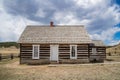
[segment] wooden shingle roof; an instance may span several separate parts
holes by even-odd
[[[85,26],[80,25],[74,26],[76,25],[60,25],[62,26],[57,25],[53,27],[50,27],[50,25],[46,26],[27,26],[21,35],[21,36],[18,41],[18,43],[57,43],[61,44],[68,43],[91,43],[91,40],[87,32],[84,27]]]
[[[92,40],[92,44],[93,42],[95,46],[104,46],[106,45],[102,42],[104,41],[98,40]]]

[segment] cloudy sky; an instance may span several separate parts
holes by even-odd
[[[0,0],[0,42],[9,41],[17,41],[20,35],[26,26],[27,25],[32,25],[49,24],[50,21],[54,21],[55,24],[60,24],[71,25],[69,24],[76,25],[85,25],[86,28],[92,39],[101,40],[103,40],[105,44],[109,45],[113,45],[119,43],[120,41],[120,0]]]

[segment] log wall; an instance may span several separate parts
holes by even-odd
[[[39,52],[40,54],[39,55],[39,59],[34,60],[36,59],[32,59],[32,44],[21,44],[20,47],[21,48],[20,51],[20,63],[31,63],[29,64],[33,63],[31,64],[37,63],[37,64],[45,62],[46,63],[47,62],[48,64],[50,57],[50,45],[40,45],[40,46],[39,50],[40,48]],[[40,44],[35,44],[38,45]]]
[[[21,50],[20,55],[21,59],[32,59],[32,44],[21,44],[20,48],[21,46]]]
[[[77,45],[76,43],[77,47],[77,59],[70,59],[70,44],[66,45],[68,44],[64,45],[59,45],[59,63],[75,63],[73,64],[78,63],[88,63],[89,62],[88,53],[89,55],[88,49],[89,51],[88,47],[88,44],[79,44]]]
[[[89,57],[89,51],[88,53],[89,48],[87,47],[90,47],[86,44],[87,45],[79,45],[81,44],[77,45],[77,58],[80,59],[88,59]]]
[[[59,53],[59,61],[62,61],[64,64],[65,62],[72,63],[87,62],[89,62],[90,57],[91,59],[92,49],[93,47],[97,49],[97,54],[99,55],[95,55],[96,58],[96,56],[100,57],[101,60],[104,60],[106,57],[106,49],[105,47],[95,46],[89,46],[89,44],[77,44],[77,59],[70,59],[70,45],[68,44],[60,44],[59,47],[59,51],[58,49]],[[40,59],[32,59],[32,44],[20,44],[20,63],[38,63],[36,64],[41,63],[49,63],[50,61],[50,45],[48,44],[41,44],[39,49],[41,50],[39,50],[40,56],[39,54]]]
[[[91,47],[89,48],[90,54],[90,60],[93,60],[91,58],[94,57],[99,58],[100,61],[104,61],[106,58],[106,48],[105,47],[95,46],[93,47]],[[97,54],[96,55],[92,55],[92,48],[96,48],[97,52]]]
[[[70,45],[59,45],[59,59],[70,59]]]
[[[40,45],[40,51],[39,49],[40,53],[39,51],[40,55],[40,59],[50,59],[50,45]]]

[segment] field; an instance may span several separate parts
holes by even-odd
[[[50,65],[33,65],[35,66],[31,65],[19,65],[19,59],[15,59],[11,60],[4,60],[1,62],[0,63],[0,80],[120,80],[120,64],[119,62],[115,63],[111,62],[113,63],[108,62],[110,63],[105,62],[108,64],[95,63],[93,65],[92,63],[90,64],[66,64]]]
[[[0,48],[0,53],[3,54],[7,55],[8,54],[19,54],[19,49],[18,49],[14,47],[11,47],[7,48]]]
[[[60,64],[54,65],[56,64],[46,65],[21,65],[19,64],[19,60],[18,58],[12,59],[14,60],[6,59],[1,61],[0,64],[0,80],[120,80],[120,56],[107,56],[107,59],[103,65],[103,63],[99,63],[81,64]],[[7,54],[7,55],[12,53],[17,54],[19,53],[19,49],[6,48],[4,49],[0,49],[0,53]]]

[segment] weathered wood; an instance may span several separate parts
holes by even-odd
[[[23,44],[19,44],[20,48],[20,56],[19,54],[20,58],[20,64],[22,64],[21,58],[22,46],[21,45]]]
[[[20,47],[20,63],[23,62],[24,62],[25,59],[32,59],[32,44],[21,44]],[[49,59],[50,57],[50,45],[45,45],[44,44],[40,45],[40,46],[39,50],[40,49],[39,51],[40,55],[39,53],[40,59]],[[35,44],[38,45],[40,44]],[[21,60],[22,58],[22,61]]]
[[[60,45],[59,46],[59,59],[70,59],[70,45],[68,44],[64,45],[66,44],[62,45],[64,44]]]
[[[88,50],[89,52],[89,48],[88,44],[80,45],[78,43],[77,48],[77,58],[80,59],[85,59],[89,57],[89,53]]]
[[[0,62],[2,59],[2,54],[0,54]]]
[[[40,59],[49,59],[50,57],[50,45],[40,45]]]
[[[91,46],[90,49],[90,61],[94,61],[94,60],[98,61],[102,61],[103,62],[106,57],[106,48],[101,46]],[[93,55],[92,52],[92,48],[96,48],[97,52],[97,53]]]

